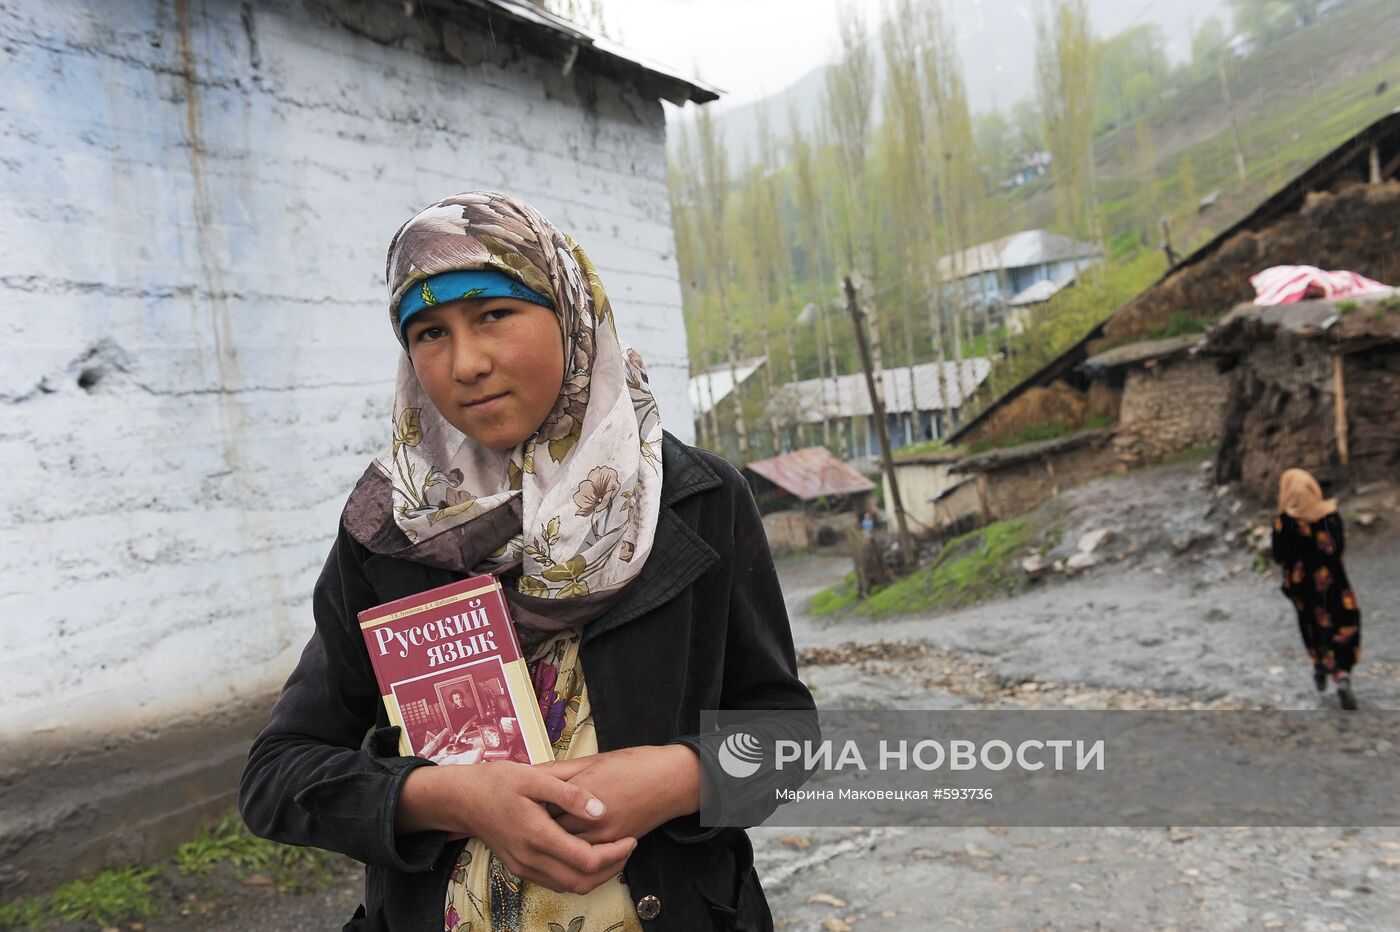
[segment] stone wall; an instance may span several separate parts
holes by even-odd
[[[532,201],[587,247],[607,283],[622,333],[645,356],[667,426],[690,440],[686,351],[665,181],[663,113],[657,101],[577,67],[571,74],[484,34],[430,35],[396,3],[58,0],[6,6],[0,22],[0,301],[7,307],[0,344],[0,458],[7,478],[0,491],[0,614],[7,626],[0,664],[0,898],[23,886],[31,873],[52,878],[160,845],[161,830],[230,805],[233,780],[257,721],[312,630],[308,599],[349,488],[386,441],[397,347],[385,314],[384,250],[397,225],[431,199],[476,186],[510,190]],[[159,743],[177,729],[204,729],[209,739]],[[109,818],[142,798],[145,818]],[[42,775],[66,766],[60,782]]]
[[[1158,461],[1175,453],[1218,442],[1230,381],[1218,372],[1213,360],[1190,355],[1131,366],[1126,372],[1113,445],[1121,462],[1130,468]]]

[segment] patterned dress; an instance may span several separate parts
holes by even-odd
[[[1283,580],[1282,589],[1295,608],[1305,649],[1316,668],[1337,675],[1349,672],[1360,658],[1361,622],[1359,607],[1343,566],[1344,532],[1341,516],[1335,512],[1314,523],[1281,514],[1274,519],[1272,539],[1273,558],[1281,565]]]
[[[449,881],[445,909],[445,932],[643,932],[629,890],[622,873],[583,896],[558,892],[520,879],[501,863],[479,839],[471,838],[462,852]],[[560,634],[541,645],[529,666],[556,760],[574,759],[599,752],[580,657],[580,633],[571,630]]]

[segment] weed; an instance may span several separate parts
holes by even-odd
[[[0,905],[0,930],[37,929],[45,920],[47,911],[45,901],[38,898],[22,898]]]
[[[90,923],[106,927],[149,917],[154,911],[150,882],[162,873],[160,867],[128,867],[106,870],[90,878],[81,878],[59,887],[48,898],[48,912],[54,917],[65,922]]]
[[[847,573],[842,580],[814,595],[809,603],[809,610],[816,615],[829,615],[848,607],[857,601],[859,596],[859,587],[856,573]]]
[[[1336,303],[1335,307],[1339,315],[1345,316],[1357,310],[1359,306],[1358,302],[1351,300],[1343,300]]]
[[[183,845],[177,850],[174,860],[179,873],[189,876],[203,876],[220,863],[230,863],[243,874],[262,872],[270,874],[279,889],[300,889],[310,885],[324,885],[331,879],[326,855],[318,850],[283,845],[254,836],[246,828],[237,814],[230,812],[214,828],[202,830],[196,839]]]

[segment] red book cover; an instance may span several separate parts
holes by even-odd
[[[390,722],[401,727],[400,753],[425,758],[440,764],[465,764],[497,760],[539,763],[554,759],[526,663],[523,659],[499,580],[484,574],[374,607],[358,614],[359,621]]]

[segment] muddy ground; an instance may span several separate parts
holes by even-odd
[[[1340,716],[1334,695],[1317,698],[1290,611],[1272,575],[1254,572],[1246,531],[1263,517],[1254,507],[1214,489],[1195,463],[1101,480],[1072,491],[1036,513],[1049,562],[1069,556],[1087,531],[1108,529],[1091,566],[1072,579],[1053,573],[1013,597],[931,617],[818,619],[806,610],[811,595],[849,570],[849,560],[831,557],[789,557],[779,564],[804,675],[822,707],[983,708],[1318,708]],[[779,929],[837,932],[844,929],[1384,930],[1400,928],[1400,829],[935,828],[825,829],[760,828],[753,831],[758,866]],[[1393,489],[1371,489],[1344,502],[1344,514],[1376,513],[1371,529],[1352,521],[1347,562],[1364,611],[1365,654],[1356,676],[1362,709],[1394,709],[1400,701],[1400,513]],[[147,924],[146,929],[280,930],[337,929],[359,900],[357,877],[343,872],[329,890],[293,896],[254,886],[191,900],[180,918]]]

